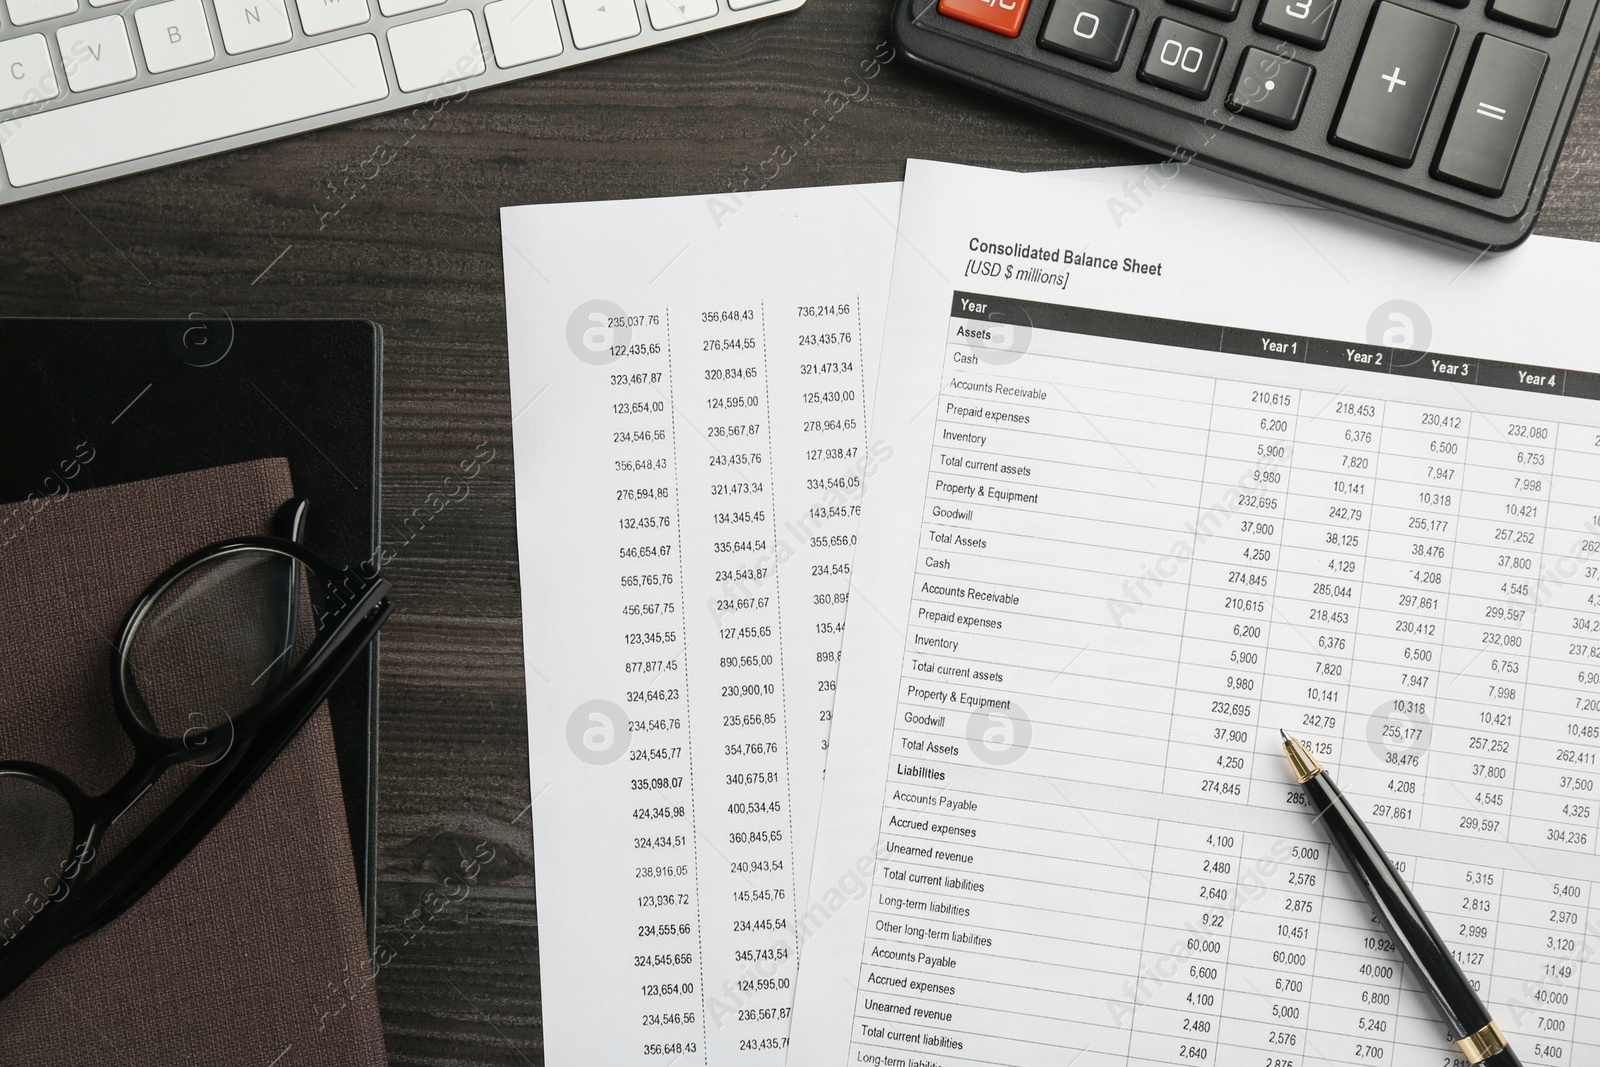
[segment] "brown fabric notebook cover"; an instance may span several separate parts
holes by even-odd
[[[0,1005],[0,1064],[71,1066],[235,1064],[265,1067],[386,1064],[329,721],[324,707],[196,850],[133,908],[103,930],[60,953]],[[127,611],[152,580],[183,555],[226,537],[270,533],[273,514],[293,492],[286,460],[267,460],[69,494],[41,506],[0,552],[0,759],[27,759],[55,766],[94,794],[115,781],[131,760],[131,749],[111,710],[108,676],[114,635]],[[165,799],[151,793],[132,811],[143,818]],[[113,853],[126,834],[121,823],[101,854]],[[159,790],[170,795],[181,785],[169,774]]]

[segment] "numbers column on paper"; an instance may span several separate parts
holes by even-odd
[[[750,306],[702,310],[673,324],[674,406],[687,608],[683,624],[688,673],[704,696],[690,711],[695,738],[696,841],[703,916],[712,916],[698,931],[703,960],[706,1057],[721,1063],[758,1050],[780,1060],[786,1040],[788,1000],[792,997],[794,954],[789,943],[795,891],[788,813],[789,787],[778,600],[768,580],[774,559],[768,416],[770,401],[759,310]]]
[[[1415,873],[1410,877],[1413,891],[1441,932],[1472,988],[1485,1000],[1489,999],[1491,975],[1496,970],[1498,945],[1509,908],[1504,896],[1505,872],[1487,865],[1428,859],[1415,860]],[[1437,1045],[1442,1025],[1435,1008],[1419,995],[1410,1000],[1415,1009],[1402,1019],[1399,1036],[1424,1048]]]
[[[616,659],[629,741],[625,797],[618,799],[630,811],[634,908],[623,919],[636,932],[631,959],[635,983],[616,1023],[630,1035],[636,1054],[648,1060],[687,1056],[694,1064],[701,1048],[700,959],[697,949],[697,864],[691,828],[694,824],[693,772],[680,635],[683,609],[671,391],[673,385],[664,314],[651,313],[608,320],[604,329],[631,333],[630,343],[612,349],[613,362],[602,372],[608,374],[608,409],[593,421],[596,428],[609,437],[619,570]],[[615,743],[618,725],[598,714],[584,739],[598,749]]]
[[[1558,428],[1555,442],[1529,442],[1528,453],[1553,452],[1543,568],[1528,580],[1529,596],[1534,603],[1528,664],[1541,681],[1526,685],[1513,841],[1570,851],[1593,854],[1596,844],[1600,741],[1600,435],[1592,428],[1567,424]],[[1519,437],[1535,432],[1531,422]]]
[[[1496,840],[1507,840],[1512,815],[1510,797],[1517,778],[1532,616],[1536,610],[1531,584],[1541,567],[1552,455],[1549,426],[1475,412],[1471,416],[1455,541],[1454,580],[1450,583],[1445,645],[1441,659],[1439,694],[1440,704],[1457,710],[1448,722],[1435,719],[1425,828]]]
[[[1319,937],[1328,848],[1323,842],[1247,834],[1239,874],[1233,940],[1229,957],[1219,1063],[1266,1062],[1286,1067],[1299,1067],[1305,1050],[1310,1016],[1316,1011],[1312,975]]]
[[[1369,513],[1363,581],[1355,607],[1355,646],[1338,772],[1341,787],[1358,798],[1363,817],[1377,823],[1417,826],[1422,822],[1435,717],[1466,442],[1466,422],[1462,416],[1398,402],[1339,400],[1334,409],[1377,414],[1373,430],[1381,451],[1372,474],[1361,481],[1360,500],[1352,505]]]
[[[1495,972],[1488,995],[1504,1014],[1503,1024],[1519,1036],[1517,1051],[1524,1063],[1561,1067],[1590,1060],[1595,1049],[1578,1043],[1580,993],[1590,928],[1590,883],[1542,875],[1531,871],[1504,872],[1504,897],[1507,901],[1496,946]]]
[[[1296,427],[1295,396],[1290,391],[1258,389],[1220,380],[1213,398],[1202,487],[1193,527],[1193,566],[1183,627],[1183,655],[1174,700],[1165,788],[1173,794],[1247,803],[1256,754],[1268,640],[1273,618],[1285,514],[1286,486]]]
[[[806,582],[807,599],[792,594],[785,599],[785,624],[792,654],[784,666],[793,703],[790,709],[792,776],[798,781],[819,779],[823,773],[849,595],[850,575],[862,502],[874,477],[893,453],[884,445],[873,448],[866,439],[865,371],[862,365],[858,307],[852,298],[831,302],[763,308],[770,351],[767,361],[771,389],[782,395],[800,397],[802,414],[794,424],[772,426],[774,480],[778,510],[774,519],[780,571]]]
[[[1381,404],[1303,390],[1294,393],[1299,409],[1292,463],[1288,474],[1277,601],[1270,623],[1270,673],[1263,693],[1268,716],[1264,750],[1272,752],[1276,772],[1263,777],[1282,782],[1275,726],[1296,734],[1320,760],[1337,767],[1345,764],[1344,733],[1351,710],[1349,696],[1356,665],[1357,615],[1365,592],[1366,558],[1372,522],[1373,475],[1381,445]],[[1281,786],[1252,794],[1252,801],[1304,806],[1306,796],[1297,788]]]
[[[1310,988],[1314,1005],[1305,1037],[1305,1058],[1297,1067],[1342,1067],[1351,1063],[1393,1063],[1405,968],[1400,952],[1336,854],[1328,857],[1328,875],[1322,891],[1317,953]],[[1415,866],[1407,856],[1392,855],[1396,867],[1409,877]]]
[[[1228,1064],[1259,1058],[1282,1067],[1298,1067],[1305,1052],[1308,1027],[1316,1009],[1312,989],[1328,849],[1322,843],[1163,820],[1158,828],[1156,857],[1138,977],[1129,1062],[1144,1065],[1214,1062]]]
[[[789,780],[798,785],[822,781],[843,637],[857,524],[869,483],[892,452],[870,448],[865,436],[865,377],[860,357],[858,305],[852,298],[832,302],[762,307],[769,394],[799,400],[776,409],[770,425],[774,559],[770,580],[753,583],[772,592],[782,603],[780,668],[787,699],[785,722]],[[796,900],[792,928],[779,938],[793,953],[815,929],[801,899]],[[815,825],[802,825],[795,815],[791,796],[789,828],[797,856],[809,856]]]
[[[1159,826],[1137,977],[1132,993],[1134,1030],[1129,1047],[1129,1063],[1158,1064],[1216,1062],[1227,975],[1238,907],[1238,877],[1245,834],[1236,831],[1161,820]]]

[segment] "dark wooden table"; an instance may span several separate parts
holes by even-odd
[[[379,818],[379,942],[393,953],[378,977],[379,999],[393,1063],[543,1064],[498,207],[501,205],[714,192],[744,183],[779,143],[805,144],[771,187],[899,179],[907,155],[1018,169],[1112,165],[1141,157],[1106,141],[890,64],[809,141],[802,123],[885,42],[887,0],[813,0],[796,14],[472,95],[449,105],[407,143],[413,131],[395,114],[7,208],[0,315],[371,317],[385,328],[384,517],[400,611],[385,633]],[[1541,233],[1600,239],[1600,103],[1581,106],[1542,221]],[[494,453],[470,494],[409,533],[400,525],[463,459]],[[495,855],[467,894],[440,892],[463,857]],[[384,146],[395,158],[364,185],[352,178]]]

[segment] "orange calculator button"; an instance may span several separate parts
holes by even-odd
[[[938,9],[941,14],[1014,39],[1019,35],[1029,4],[1029,0],[940,0]]]

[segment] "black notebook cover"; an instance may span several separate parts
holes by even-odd
[[[311,501],[306,542],[336,566],[378,560],[380,507],[381,329],[361,320],[131,320],[0,319],[0,501],[15,502],[280,455],[289,460],[296,493]],[[378,720],[377,643],[373,643],[365,671],[351,671],[332,692],[329,703],[346,809],[370,947],[376,944],[375,872]],[[0,504],[0,539],[29,512]]]

